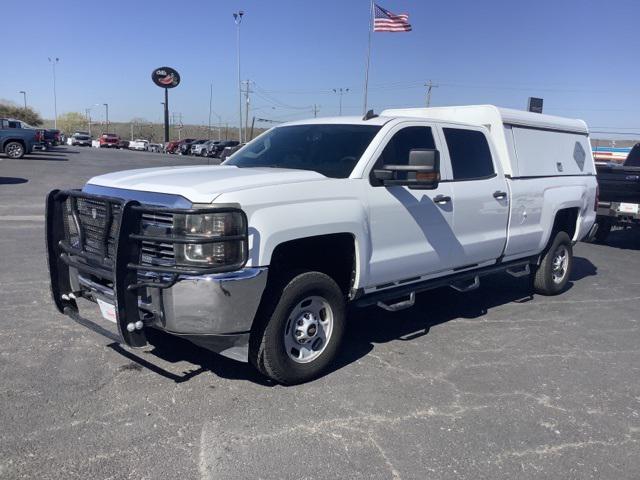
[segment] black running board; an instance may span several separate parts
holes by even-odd
[[[379,304],[377,302],[387,303],[392,300],[408,295],[437,288],[458,285],[462,282],[474,281],[475,277],[480,277],[509,270],[515,271],[518,268],[524,268],[529,265],[536,263],[537,256],[501,263],[477,269],[470,270],[443,277],[407,284],[403,284],[396,287],[374,292],[368,293],[354,301],[354,305],[358,307],[366,307]]]

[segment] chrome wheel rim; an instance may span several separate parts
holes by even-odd
[[[12,144],[7,147],[6,153],[9,157],[13,158],[18,157],[22,154],[22,149],[21,145],[17,144]]]
[[[308,296],[298,302],[290,312],[284,331],[284,344],[286,352],[290,359],[297,363],[309,363],[318,358],[326,348],[330,341],[333,329],[334,315],[329,302],[322,296]]]
[[[564,279],[567,273],[569,260],[569,251],[565,245],[560,245],[554,253],[552,261],[552,277],[553,281],[557,284],[561,283]]]

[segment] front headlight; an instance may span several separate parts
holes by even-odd
[[[246,243],[247,227],[244,215],[236,210],[231,212],[199,214],[174,215],[174,235],[194,241],[191,243],[175,244],[175,258],[178,265],[210,267],[244,264],[246,258]]]

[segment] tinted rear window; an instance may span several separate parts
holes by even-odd
[[[495,174],[490,150],[485,135],[480,131],[450,128],[443,128],[452,166],[454,180],[466,180],[487,177]]]

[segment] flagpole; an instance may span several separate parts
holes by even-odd
[[[374,0],[371,0],[370,3],[369,27],[368,38],[368,46],[367,55],[365,76],[364,95],[364,102],[363,115],[367,113],[368,99],[368,90],[369,72],[371,52],[371,39],[373,18]]]

